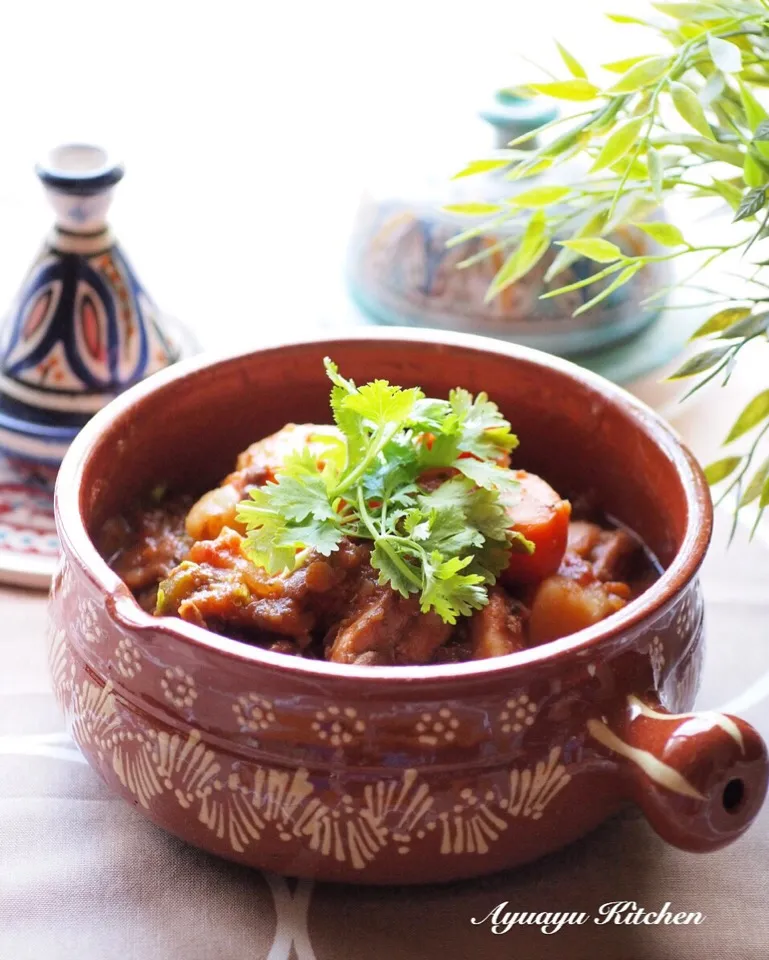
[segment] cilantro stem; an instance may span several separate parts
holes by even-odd
[[[383,550],[394,565],[420,592],[423,587],[422,578],[401,558],[391,545],[391,541],[402,538],[392,538],[386,535],[382,535],[376,528],[367,510],[362,488],[358,486],[357,495],[360,516],[364,524],[369,531],[376,546]]]
[[[358,465],[334,488],[330,495],[331,500],[338,497],[355,485],[363,476],[396,431],[398,425],[385,425],[377,430],[372,438],[369,449]]]

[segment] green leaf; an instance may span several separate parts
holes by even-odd
[[[643,265],[642,263],[636,262],[623,269],[611,283],[594,297],[575,310],[572,315],[576,317],[587,311],[608,297],[616,290],[628,282],[639,272]]]
[[[769,504],[769,478],[767,478],[764,483],[764,486],[761,493],[759,504],[760,509],[763,513],[763,511]]]
[[[741,99],[748,125],[752,131],[757,129],[762,122],[768,119],[767,111],[757,99],[748,86],[740,80],[739,85]]]
[[[712,61],[719,69],[725,73],[731,74],[740,72],[742,68],[742,57],[740,49],[735,44],[711,34],[708,37],[708,47]]]
[[[767,111],[753,93],[747,84],[739,80],[740,97],[749,129],[757,132],[762,123],[769,118]],[[756,151],[764,160],[769,160],[769,144],[759,139],[753,144]],[[745,179],[749,186],[755,186],[764,181],[759,180],[752,184]],[[753,179],[757,179],[757,172],[753,170]]]
[[[638,63],[652,58],[648,55],[625,58],[607,63],[601,65],[603,69],[613,73],[623,74]]]
[[[625,156],[611,166],[611,170],[621,176],[631,180],[642,181],[647,181],[649,178],[649,172],[644,162],[638,157]]]
[[[574,77],[579,78],[586,79],[587,75],[581,64],[556,40],[556,45],[561,56],[568,70]]]
[[[490,461],[484,461],[471,458],[459,458],[452,465],[465,476],[484,489],[515,490],[519,489],[520,485],[513,472]]]
[[[613,22],[620,24],[632,24],[644,26],[654,26],[647,21],[625,14],[606,13],[606,17]]]
[[[505,179],[514,181],[526,177],[533,176],[550,168],[553,164],[555,158],[542,156],[532,159],[532,161],[522,162],[515,165],[505,174]]]
[[[664,148],[670,146],[681,146],[703,158],[728,163],[741,169],[744,161],[744,153],[736,145],[719,142],[687,133],[676,133],[654,138],[654,146]]]
[[[616,128],[606,141],[591,168],[590,172],[596,172],[612,165],[625,155],[635,144],[644,122],[644,118],[638,117]]]
[[[295,552],[308,547],[326,557],[337,550],[343,534],[338,525],[330,520],[322,521],[315,518],[300,524],[289,525],[278,534],[275,541],[277,548],[287,548]]]
[[[671,81],[670,88],[673,103],[678,113],[689,125],[706,138],[715,139],[702,107],[697,97],[691,89],[683,83]]]
[[[672,224],[665,222],[654,221],[645,223],[635,223],[632,225],[641,230],[661,245],[668,247],[683,246],[686,242],[679,228]]]
[[[769,120],[763,120],[758,125],[753,136],[753,141],[769,141]]]
[[[737,321],[724,330],[721,334],[720,339],[743,339],[757,336],[766,332],[769,327],[769,312],[765,312],[746,317]]]
[[[668,70],[670,66],[670,57],[653,56],[641,61],[632,66],[609,90],[609,94],[618,94],[631,93],[657,82]]]
[[[510,166],[511,159],[482,159],[480,160],[472,161],[458,173],[454,175],[453,180],[476,175],[504,168]]]
[[[575,251],[581,255],[599,263],[610,263],[623,257],[622,251],[616,244],[601,238],[583,238],[563,241],[559,244]]]
[[[744,162],[744,154],[738,147],[709,140],[694,137],[688,142],[693,153],[703,158],[726,163],[741,168]]]
[[[707,320],[691,335],[690,340],[694,340],[720,332],[751,314],[751,308],[747,307],[730,307],[722,310],[713,315]]]
[[[542,257],[549,248],[550,244],[545,217],[543,211],[539,210],[532,216],[529,222],[519,245],[507,259],[493,279],[485,295],[485,302],[489,302],[500,292],[515,282],[527,273]]]
[[[649,172],[649,176],[653,191],[658,202],[662,202],[662,188],[664,172],[664,165],[659,153],[650,144],[647,148],[647,164]]]
[[[753,216],[764,207],[766,200],[766,189],[762,187],[754,187],[746,192],[741,199],[734,218],[733,223],[747,218]]]
[[[386,541],[378,541],[374,546],[370,555],[371,566],[379,572],[378,583],[382,586],[389,586],[405,597],[420,591],[419,581],[414,579],[418,576],[417,568],[411,568],[406,560],[399,556]],[[410,570],[413,576],[408,576]]]
[[[769,481],[769,456],[757,469],[745,490],[740,500],[739,507],[746,506],[761,497],[760,506],[766,506],[767,500],[766,494]],[[739,461],[742,458],[734,458]]]
[[[713,4],[691,2],[687,3],[663,2],[656,2],[651,5],[660,12],[669,16],[683,21],[700,20],[724,20],[729,19],[729,15],[725,14],[724,10]]]
[[[344,409],[354,412],[376,427],[387,427],[391,429],[396,425],[404,424],[412,415],[416,402],[425,396],[418,388],[403,389],[384,380],[376,380],[359,387],[356,393],[348,396],[343,402]]]
[[[440,553],[436,551],[430,555],[429,564],[426,565],[426,584],[421,597],[420,609],[424,613],[434,610],[445,622],[454,624],[459,616],[469,616],[474,610],[482,608],[488,601],[488,596],[483,586],[484,578],[477,574],[461,573],[472,561],[472,557],[459,558],[455,557],[444,561]]]
[[[706,371],[717,365],[733,348],[731,345],[724,345],[707,350],[690,358],[674,373],[668,378],[671,380],[683,379]]]
[[[509,453],[518,446],[518,439],[511,431],[509,422],[504,418],[497,405],[489,399],[485,392],[480,392],[474,397],[465,389],[457,388],[450,391],[449,398],[449,405],[455,419],[453,428],[457,437],[457,451],[472,454],[480,458],[496,460],[501,454]]]
[[[545,185],[528,190],[509,198],[506,202],[513,206],[524,208],[532,208],[545,207],[558,202],[568,196],[571,191],[570,187],[554,185]]]
[[[447,212],[464,216],[480,216],[498,213],[504,209],[501,205],[487,202],[471,202],[444,205],[443,209]]]
[[[618,261],[614,261],[610,266],[606,267],[602,270],[584,277],[579,280],[552,290],[540,295],[539,299],[548,299],[579,289],[595,284],[600,280],[622,269],[625,260],[623,259]]]
[[[711,185],[714,190],[736,211],[742,200],[742,195],[738,187],[728,181],[718,180],[714,180]]]
[[[529,85],[532,90],[552,98],[570,101],[587,101],[595,99],[600,95],[600,90],[587,80],[578,78],[568,81],[558,81],[533,84]]]
[[[745,154],[743,170],[743,176],[747,186],[753,188],[753,192],[758,196],[756,189],[761,187],[769,181],[769,175],[763,166],[753,154],[751,151]],[[742,212],[738,208],[738,216],[734,219],[741,219],[752,214]]]
[[[739,438],[769,417],[769,390],[765,390],[750,401],[738,417],[725,440],[726,445]]]
[[[599,236],[606,225],[607,209],[600,208],[581,225],[569,239],[577,239],[583,237]],[[562,271],[580,258],[578,252],[565,247],[561,247],[545,273],[544,279],[547,284]]]
[[[736,468],[741,463],[742,457],[736,456],[729,456],[721,459],[712,463],[705,467],[704,471],[706,479],[710,485],[715,485],[728,477]]]
[[[257,506],[279,511],[285,519],[300,522],[313,515],[319,520],[331,520],[336,516],[329,501],[326,487],[321,473],[317,472],[313,475],[303,474],[299,476],[283,473],[279,476],[276,483],[267,485],[267,490],[260,488],[253,491],[253,498]],[[288,458],[283,468],[287,471],[294,468]]]

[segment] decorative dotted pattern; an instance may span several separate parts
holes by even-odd
[[[130,679],[140,672],[142,668],[141,660],[139,652],[131,639],[127,637],[123,637],[119,642],[116,649],[116,664],[118,672],[126,679]]]
[[[450,743],[456,739],[456,731],[459,726],[459,721],[449,708],[443,707],[435,713],[426,712],[421,714],[420,720],[416,724],[416,731],[418,735],[418,741],[423,744],[433,746],[437,745],[441,742]]]
[[[239,697],[232,707],[234,713],[239,725],[241,732],[260,732],[266,730],[275,723],[276,719],[272,701],[253,693],[250,693]]]
[[[661,677],[665,662],[665,652],[663,643],[659,635],[655,635],[652,640],[649,649],[649,654],[654,678],[657,683]]]
[[[333,705],[315,713],[315,720],[311,723],[312,730],[316,732],[319,739],[336,747],[350,743],[366,730],[364,721],[358,718],[357,711],[351,707],[341,707]]]
[[[160,683],[165,699],[178,709],[191,707],[197,697],[197,692],[194,679],[180,667],[166,669]]]
[[[537,711],[537,707],[526,694],[522,694],[517,697],[507,700],[504,708],[499,715],[501,730],[504,734],[518,733],[533,725]]]
[[[678,637],[685,640],[690,633],[695,623],[695,605],[692,600],[691,590],[685,596],[679,607],[674,620],[674,628]]]
[[[78,614],[76,624],[76,628],[83,640],[90,644],[96,644],[100,643],[106,639],[106,631],[99,625],[97,609],[95,602],[90,599],[84,599],[79,602],[78,607]]]

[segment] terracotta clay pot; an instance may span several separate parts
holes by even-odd
[[[754,729],[741,720],[714,713],[691,713],[703,654],[703,605],[697,574],[708,544],[712,519],[709,493],[699,467],[667,426],[628,394],[568,363],[526,349],[466,336],[395,331],[271,348],[225,360],[195,359],[162,372],[120,397],[88,424],[71,448],[59,475],[56,509],[64,557],[51,597],[51,667],[55,688],[75,740],[106,783],[163,828],[218,855],[285,874],[360,883],[411,883],[450,880],[510,867],[554,850],[591,830],[628,800],[637,802],[661,836],[687,851],[713,850],[735,840],[758,814],[767,786],[767,749]],[[328,386],[321,360],[328,354],[358,383],[380,376],[442,397],[455,385],[491,394],[522,440],[515,462],[544,475],[562,494],[593,493],[607,513],[635,528],[663,563],[666,572],[644,595],[601,624],[556,642],[504,658],[432,667],[355,667],[290,658],[218,636],[174,618],[156,619],[143,612],[94,548],[92,535],[107,517],[158,483],[199,491],[227,474],[239,450],[290,421],[328,421]]]

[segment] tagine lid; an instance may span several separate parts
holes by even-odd
[[[34,168],[56,217],[0,327],[0,581],[45,587],[50,580],[58,555],[52,512],[53,484],[58,466],[72,440],[89,418],[122,391],[198,348],[181,324],[161,312],[141,282],[106,221],[114,190],[125,174],[124,164],[99,145],[72,143],[55,147]]]

